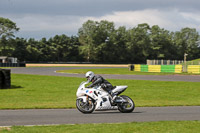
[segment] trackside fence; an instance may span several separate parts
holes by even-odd
[[[182,60],[147,60],[146,63],[148,65],[178,65],[184,63],[184,61]]]
[[[0,67],[26,67],[26,64],[24,63],[0,63]]]

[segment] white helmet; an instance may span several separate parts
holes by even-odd
[[[85,75],[85,76],[90,83],[93,78],[94,76],[94,73],[92,71],[88,71]]]

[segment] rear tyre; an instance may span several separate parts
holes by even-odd
[[[95,107],[94,101],[93,101],[90,99],[87,100],[89,101],[83,102],[83,99],[77,99],[76,102],[76,106],[79,111],[85,114],[92,113],[94,111]]]
[[[118,110],[123,113],[129,113],[133,111],[135,107],[135,105],[133,101],[130,97],[124,95],[120,96],[118,96],[122,98],[127,102],[119,103],[118,103],[117,107],[118,105]]]

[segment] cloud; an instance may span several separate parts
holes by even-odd
[[[168,10],[171,8],[176,8],[183,11],[198,11],[200,10],[199,5],[200,5],[200,1],[196,0],[142,0],[55,0],[4,0],[0,0],[0,11],[2,14],[5,13],[17,13],[21,14],[26,13],[33,14],[42,14],[61,15],[65,15],[88,16],[86,15],[93,16],[102,16],[113,11],[135,11],[140,10],[151,9]]]
[[[19,24],[19,28],[20,26],[23,31],[52,31],[56,30],[58,31],[62,31],[71,30],[69,31],[76,29],[80,24],[80,17],[76,16],[66,16],[62,15],[52,16],[44,15],[40,15],[28,14],[30,15],[26,15],[21,18],[17,18],[15,19]]]
[[[162,28],[163,28],[167,29],[165,30],[176,31],[186,27],[195,28],[200,32],[200,12],[195,13],[183,12],[180,11],[176,9],[168,10],[149,9],[145,9],[145,10],[132,11],[128,11],[114,12],[111,14],[100,17],[89,17],[85,19],[97,20],[95,21],[106,20],[111,21],[115,23],[117,27],[118,26],[125,26],[128,28],[132,28],[142,23],[147,23],[152,26],[155,25],[157,25]]]
[[[13,15],[7,14],[1,15],[0,13],[0,16],[11,19],[14,23],[15,22],[20,29],[20,30],[16,35],[20,37],[28,38],[32,37],[38,39],[39,39],[43,37],[48,37],[46,38],[52,37],[58,34],[65,34],[70,36],[72,35],[76,35],[78,32],[78,30],[84,22],[82,21],[84,21],[83,17],[79,16],[61,15],[51,15],[33,14]]]
[[[34,38],[39,39],[43,37],[48,37],[46,38],[52,37],[56,35],[65,34],[70,36],[73,35],[77,35],[79,27],[81,29],[82,24],[88,20],[92,20],[97,21],[105,20],[110,21],[115,23],[116,27],[123,26],[130,28],[136,27],[139,24],[144,23],[148,23],[150,26],[157,25],[161,28],[172,31],[178,31],[182,28],[188,27],[192,28],[196,28],[199,33],[200,31],[200,11],[196,11],[194,12],[190,11],[186,11],[180,10],[176,8],[171,8],[167,10],[165,9],[154,9],[150,8],[148,9],[137,10],[117,11],[112,11],[100,16],[91,15],[85,16],[87,15],[54,14],[36,13],[6,13],[0,14],[0,16],[10,19],[16,23],[20,30],[17,34],[17,36],[27,38],[33,37]]]

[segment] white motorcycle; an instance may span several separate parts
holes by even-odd
[[[88,88],[84,87],[90,82],[86,81],[83,81],[80,85],[77,91],[76,96],[77,94],[76,106],[79,111],[83,113],[92,113],[94,110],[98,111],[107,110],[111,110],[118,109],[120,112],[125,113],[129,113],[133,111],[135,107],[135,105],[133,101],[130,97],[123,95],[118,96],[120,94],[126,90],[128,86],[117,86],[111,91],[117,95],[117,96],[113,102],[112,99],[109,93],[108,93],[101,88],[101,86],[96,86],[92,88]]]

